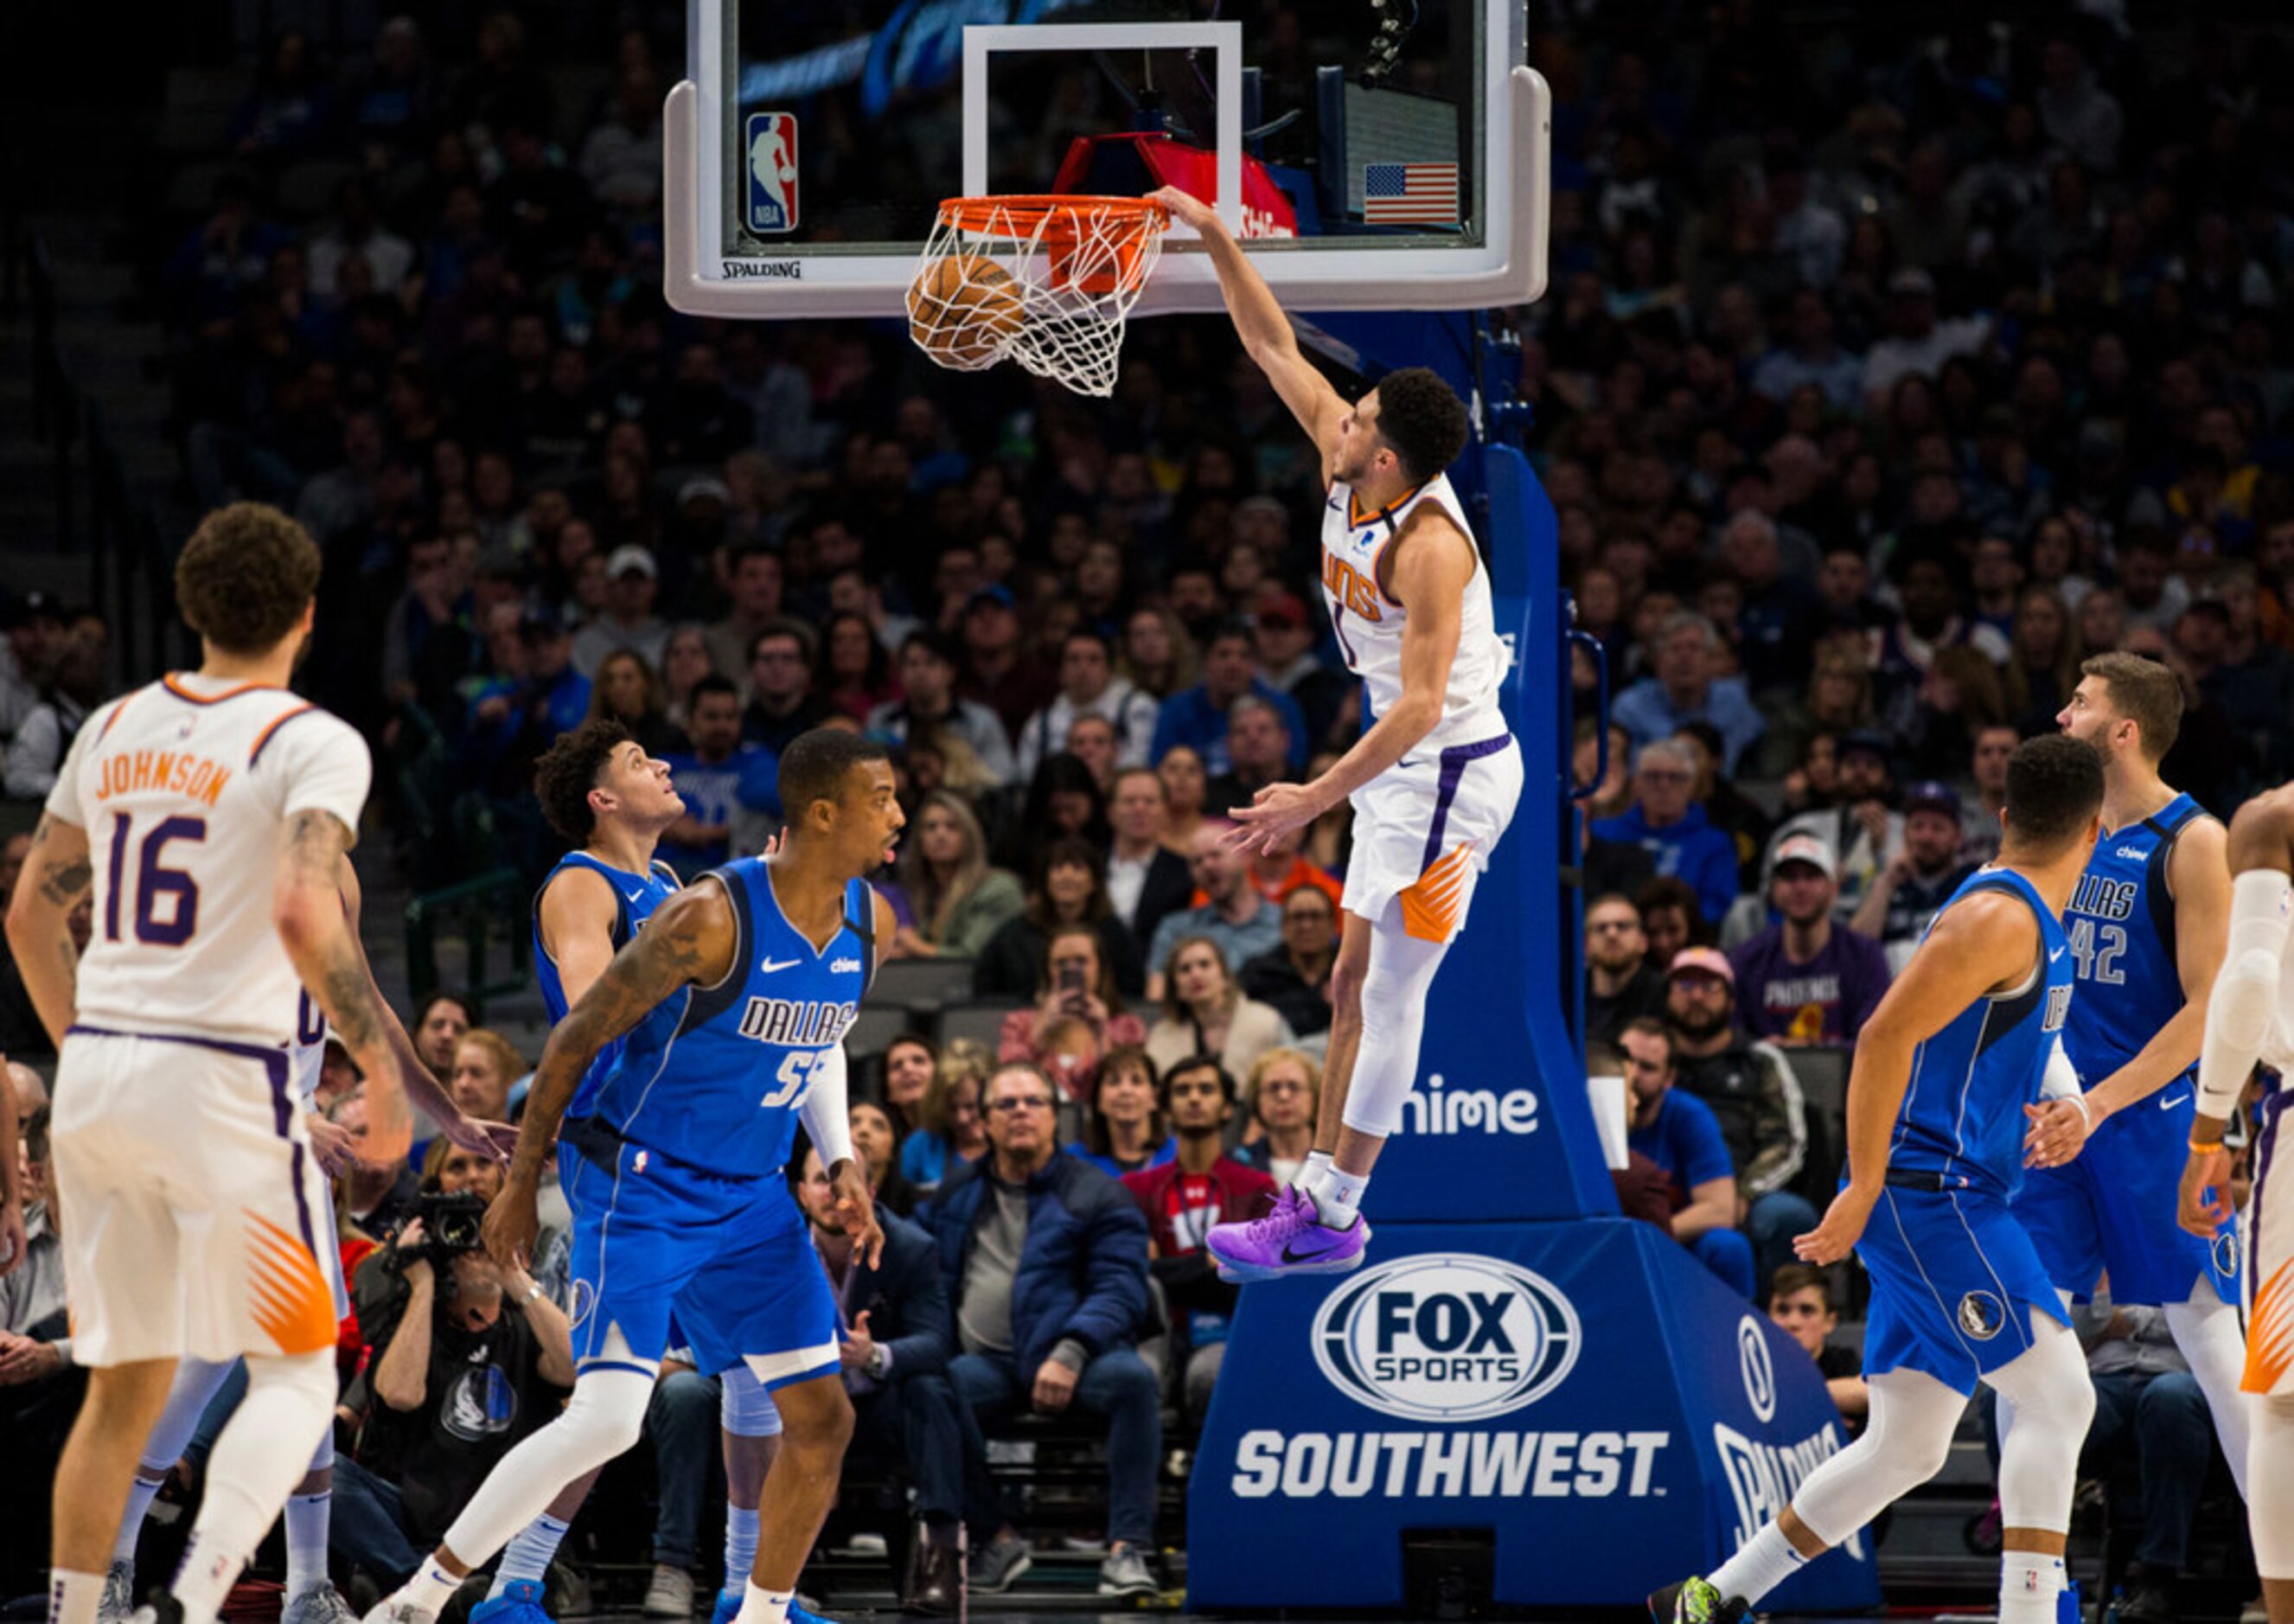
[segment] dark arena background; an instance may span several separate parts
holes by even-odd
[[[1729,1555],[1862,1427],[1863,1271],[1792,1263],[1838,1182],[1852,1042],[1942,900],[1997,849],[2007,758],[2057,725],[2088,656],[2123,649],[2172,669],[2184,710],[2163,775],[2220,819],[2294,771],[2294,23],[2278,5],[1403,0],[181,0],[7,9],[0,118],[0,899],[78,726],[102,702],[199,661],[174,604],[174,559],[205,513],[242,499],[290,511],[323,550],[314,632],[296,687],[363,734],[376,770],[356,856],[366,951],[419,1053],[472,1115],[514,1120],[548,1032],[532,937],[535,889],[565,849],[533,794],[536,759],[585,717],[619,718],[687,799],[660,852],[687,878],[774,835],[777,753],[817,725],[890,742],[908,828],[878,883],[899,924],[849,1040],[858,1147],[914,1254],[843,1306],[857,1434],[801,1592],[817,1613],[1638,1618],[1643,1593]],[[1526,787],[1428,1007],[1420,1072],[1366,1207],[1379,1234],[1360,1274],[1238,1289],[1216,1278],[1200,1236],[1295,1176],[1312,1139],[1352,828],[1344,802],[1273,856],[1223,849],[1225,813],[1342,755],[1364,726],[1317,562],[1325,492],[1313,448],[1237,340],[1195,244],[1166,245],[1099,396],[1013,363],[950,371],[913,343],[904,290],[944,196],[1209,188],[1236,175],[1244,234],[1312,355],[1350,400],[1400,366],[1431,366],[1470,403],[1472,442],[1452,469],[1490,577]],[[355,1616],[404,1580],[502,1453],[559,1410],[546,1324],[512,1308],[435,1330],[428,1388],[377,1378],[406,1310],[406,1222],[484,1205],[500,1180],[439,1141],[411,1165],[355,1166],[334,1182],[354,1313],[342,1323],[329,1578]],[[2114,1306],[2103,1279],[2074,1315],[2098,1395],[2068,1548],[2086,1620],[2261,1620],[2243,1506],[2160,1311]],[[1071,1404],[970,1402],[972,1251],[945,1198],[998,1152],[985,1087],[1017,1060],[1054,1081],[1062,1156],[1127,1220],[1077,1271],[1144,1285]],[[679,1368],[570,1524],[540,1597],[550,1618],[705,1618],[728,1579],[717,1382]],[[10,958],[0,997],[30,1253],[0,1284],[0,1605],[45,1618],[53,1470],[79,1400],[45,1138],[56,1057]],[[1993,1616],[2000,1567],[1996,1430],[1980,1392],[1936,1477],[1770,1597],[1771,1616]],[[132,1558],[137,1596],[175,1571],[230,1384],[152,1499]],[[1626,1027],[1652,1019],[1706,1139],[1655,1136]],[[304,1624],[274,1532],[225,1616]],[[570,1309],[561,1203],[545,1206],[535,1279]],[[365,1107],[338,1045],[316,1104],[354,1138]],[[1206,1053],[1231,1084],[1206,1107],[1170,1086]],[[1112,1530],[1149,1504],[1151,1544]]]

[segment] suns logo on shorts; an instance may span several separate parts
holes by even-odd
[[[1976,1291],[1966,1293],[1960,1301],[1956,1313],[1959,1327],[1967,1335],[1978,1341],[1988,1341],[1998,1334],[2005,1321],[2005,1311],[2000,1299],[1988,1292]]]

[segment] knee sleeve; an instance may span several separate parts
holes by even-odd
[[[2294,1396],[2269,1396],[2254,1400],[2249,1478],[2249,1511],[2252,1541],[2258,1571],[2266,1579],[2294,1582]]]
[[[736,1437],[761,1438],[779,1435],[783,1421],[769,1390],[744,1365],[736,1365],[721,1374],[720,1422],[723,1431]]]
[[[622,1370],[592,1370],[581,1373],[564,1412],[552,1425],[565,1427],[568,1441],[581,1445],[585,1455],[581,1470],[601,1465],[634,1447],[640,1438],[654,1391],[654,1379]]]
[[[149,1481],[159,1481],[182,1456],[192,1438],[206,1410],[229,1375],[235,1361],[215,1362],[185,1358],[179,1360],[165,1408],[145,1441],[140,1462],[142,1476]]]
[[[1926,1374],[1901,1368],[1870,1378],[1870,1416],[1864,1434],[1809,1474],[1790,1501],[1796,1516],[1828,1547],[1843,1543],[1894,1501],[1935,1475],[1943,1467],[1966,1401],[1963,1395]]]
[[[1349,1083],[1343,1122],[1358,1132],[1390,1138],[1401,1125],[1403,1102],[1414,1087],[1429,987],[1447,951],[1447,943],[1425,941],[1408,934],[1398,902],[1371,925],[1371,939],[1362,998],[1362,1033]]]
[[[2095,1415],[2095,1393],[2076,1335],[2054,1319],[2034,1314],[2034,1346],[1988,1378],[2002,1402],[2004,1421],[1998,1484],[2004,1526],[2067,1533],[2079,1453]]]

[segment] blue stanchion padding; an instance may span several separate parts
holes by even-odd
[[[1196,1608],[1384,1607],[1403,1601],[1403,1546],[1411,1529],[1490,1529],[1495,1544],[1494,1600],[1504,1605],[1629,1605],[1659,1585],[1713,1566],[1780,1508],[1806,1473],[1844,1444],[1844,1434],[1818,1370],[1795,1344],[1652,1225],[1620,1218],[1558,1224],[1400,1224],[1380,1228],[1367,1267],[1348,1277],[1248,1286],[1191,1480],[1189,1603]],[[1773,1605],[1843,1611],[1878,1603],[1869,1539],[1859,1538],[1803,1569]]]

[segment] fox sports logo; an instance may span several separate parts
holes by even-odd
[[[1547,1279],[1511,1263],[1482,1256],[1422,1253],[1371,1268],[1326,1299],[1313,1325],[1312,1342],[1317,1364],[1335,1387],[1371,1409],[1404,1419],[1456,1423],[1495,1417],[1533,1403],[1557,1387],[1575,1364],[1584,1340],[1578,1316],[1567,1298]]]

